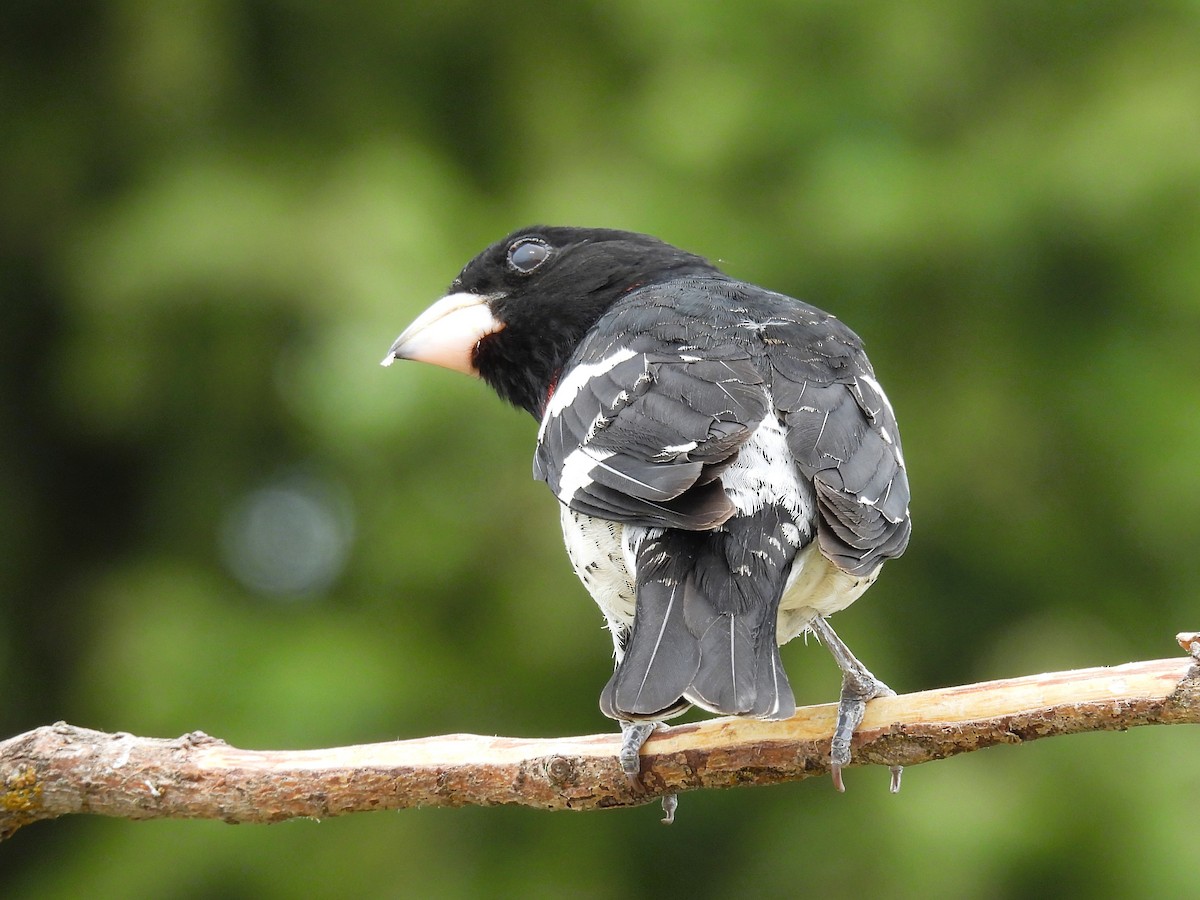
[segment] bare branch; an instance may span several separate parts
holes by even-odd
[[[617,734],[547,740],[457,735],[310,751],[247,751],[196,731],[173,741],[105,733],[60,724],[39,728],[0,743],[0,840],[34,821],[82,812],[133,819],[164,817],[220,819],[232,823],[275,822],[297,817],[321,818],[360,811],[411,807],[516,804],[547,809],[593,809],[639,805],[667,793],[797,780],[826,773],[836,706],[805,707],[784,723],[725,718],[675,727],[652,737],[643,750],[643,785],[630,785],[617,763]],[[854,739],[854,764],[913,765],[1002,743],[1015,744],[1048,736],[1158,724],[1200,723],[1200,634],[1186,634],[1179,641],[1194,656],[1016,678],[873,700]]]

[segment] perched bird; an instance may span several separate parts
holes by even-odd
[[[570,562],[608,621],[615,649],[616,667],[600,698],[601,710],[623,726],[621,764],[636,778],[640,746],[658,724],[696,705],[711,712],[776,720],[792,716],[796,706],[778,646],[809,630],[831,650],[844,676],[830,763],[839,791],[852,735],[870,698],[893,693],[855,658],[830,628],[825,618],[851,604],[874,582],[885,560],[902,554],[910,537],[909,490],[896,418],[855,333],[836,318],[804,302],[728,277],[706,260],[647,235],[607,229],[533,226],[514,232],[469,261],[446,293],[400,335],[383,360],[417,359],[480,377],[503,398],[540,421],[533,470],[560,501],[561,522]]]

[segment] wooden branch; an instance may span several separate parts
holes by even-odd
[[[826,773],[836,706],[805,707],[783,723],[727,718],[674,727],[651,738],[642,751],[643,785],[630,784],[617,765],[618,737],[614,734],[547,740],[457,735],[311,751],[248,751],[198,732],[167,740],[97,732],[60,723],[42,727],[0,743],[0,840],[32,822],[76,812],[136,819],[165,817],[220,819],[230,823],[275,822],[297,817],[321,818],[360,811],[411,807],[516,804],[547,809],[594,809],[639,805],[669,793],[796,780]],[[1200,634],[1184,634],[1179,639],[1192,656],[1002,680],[873,700],[854,739],[852,764],[913,765],[999,744],[1016,744],[1048,736],[1157,724],[1200,723]]]

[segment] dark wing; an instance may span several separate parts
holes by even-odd
[[[718,479],[768,411],[769,402],[763,380],[745,348],[729,345],[698,348],[669,341],[664,336],[671,310],[641,305],[623,308],[601,320],[580,345],[545,407],[534,462],[534,477],[546,481],[559,500],[578,512],[624,523],[701,530],[719,526],[735,512]]]
[[[632,633],[600,703],[604,713],[618,719],[659,719],[679,711],[685,699],[717,712],[782,719],[796,707],[774,636],[777,607],[795,547],[784,537],[785,521],[793,534],[810,533],[810,527],[768,502],[757,513],[739,515],[720,480],[772,409],[751,333],[737,325],[745,316],[731,300],[729,281],[684,281],[646,290],[606,316],[581,344],[547,405],[539,435],[534,471],[571,510],[627,524],[667,528],[635,544],[636,611]]]
[[[818,503],[818,542],[823,554],[844,571],[854,575],[871,575],[886,559],[901,555],[910,535],[909,488],[895,415],[855,334],[831,316],[806,307],[810,312],[796,322],[774,322],[762,331],[770,364],[772,398],[788,426],[788,445],[802,473],[813,481]]]

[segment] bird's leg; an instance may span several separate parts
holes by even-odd
[[[621,720],[620,724],[622,732],[622,744],[619,753],[619,759],[622,769],[630,783],[636,790],[645,790],[640,778],[640,749],[653,732],[659,727],[666,728],[665,723],[647,722],[634,722]],[[672,824],[678,803],[677,794],[663,794],[661,803],[664,813],[663,824]]]
[[[645,742],[654,731],[658,723],[644,722],[620,721],[622,733],[622,743],[619,755],[619,760],[623,771],[631,782],[639,783],[640,763],[639,752]]]
[[[840,769],[851,761],[850,747],[853,734],[863,719],[867,701],[882,696],[895,696],[895,692],[877,678],[856,658],[823,617],[816,616],[809,627],[829,650],[843,673],[843,679],[837,719],[831,747],[831,772],[835,787],[840,792],[845,791]],[[903,767],[892,766],[890,792],[895,793],[899,791]]]

